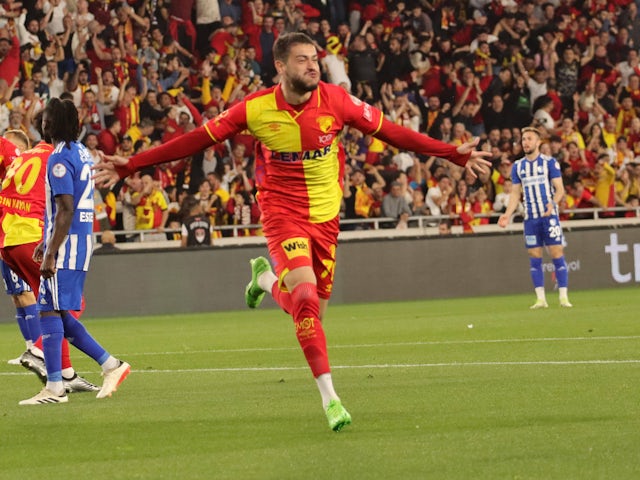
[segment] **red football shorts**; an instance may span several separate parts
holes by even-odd
[[[24,280],[29,284],[36,298],[39,290],[40,278],[40,265],[34,262],[32,257],[35,248],[40,242],[34,242],[25,244],[5,247],[1,249],[3,259],[8,266]]]
[[[339,217],[324,223],[316,224],[297,219],[280,216],[272,220],[268,220],[263,217],[263,231],[267,241],[269,253],[274,265],[280,289],[286,291],[283,279],[288,272],[296,268],[304,266],[311,266],[316,276],[317,291],[320,298],[329,299],[333,286],[337,241],[339,230]]]

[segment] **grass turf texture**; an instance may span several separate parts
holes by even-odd
[[[326,323],[336,387],[355,422],[338,435],[328,429],[318,395],[287,317],[276,309],[177,316],[86,320],[89,330],[116,355],[132,363],[133,372],[111,399],[97,400],[93,394],[72,394],[68,405],[18,406],[18,401],[33,395],[41,388],[35,376],[5,362],[18,354],[22,345],[16,324],[0,324],[0,479],[45,478],[144,479],[297,479],[302,478],[361,479],[640,479],[640,394],[640,335],[638,331],[638,292],[637,288],[571,292],[574,309],[560,309],[555,295],[549,295],[550,309],[529,311],[532,295],[340,306],[331,306]],[[98,366],[72,349],[75,367],[91,381],[101,383]]]

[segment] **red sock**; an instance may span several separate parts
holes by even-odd
[[[62,364],[61,362],[62,369],[71,368],[72,368],[72,364],[70,358],[69,348],[69,344],[67,340],[63,338],[62,345]]]
[[[309,283],[304,283],[299,285],[292,291],[290,296],[293,310],[293,317],[296,330],[296,335],[314,377],[330,372],[325,336],[322,325],[319,319],[319,298],[317,294],[316,285]]]
[[[282,291],[279,287],[279,282],[275,281],[273,285],[271,293],[273,298],[276,302],[286,313],[290,314],[292,310],[292,306],[291,293]]]
[[[41,350],[43,350],[42,341],[42,336],[40,336],[36,341],[35,343],[34,341],[34,346],[40,349]]]

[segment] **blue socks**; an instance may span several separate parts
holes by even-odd
[[[31,337],[28,324],[25,315],[25,309],[21,307],[16,307],[16,316],[15,316],[18,326],[23,337],[25,341],[30,341]]]
[[[34,302],[34,304],[24,307],[25,316],[25,320],[29,330],[30,340],[35,343],[41,335],[41,328],[39,315],[37,311],[37,306]]]
[[[559,258],[553,259],[553,262],[555,269],[556,278],[558,283],[558,287],[562,288],[563,287],[568,287],[568,270],[564,256]]]
[[[542,269],[542,258],[537,258],[529,257],[530,265],[530,273],[534,288],[544,287],[544,277]]]
[[[47,371],[47,382],[62,382],[62,368],[61,364],[62,346],[62,342],[64,335],[64,331],[61,316],[53,315],[51,316],[42,316],[40,320],[42,333],[43,350],[45,357],[45,363]]]
[[[75,318],[67,311],[62,312],[62,323],[64,327],[64,332],[65,336],[71,344],[96,361],[100,366],[109,358],[109,354],[88,332],[82,323]]]

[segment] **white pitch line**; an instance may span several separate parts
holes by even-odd
[[[530,366],[534,365],[561,366],[590,365],[609,365],[632,364],[640,364],[640,359],[627,359],[625,360],[589,360],[567,361],[540,361],[486,362],[455,362],[433,363],[403,364],[377,364],[355,365],[344,365],[332,366],[332,369],[397,369],[420,368],[457,367],[498,366]],[[277,367],[235,367],[191,369],[154,369],[132,370],[132,373],[167,373],[171,374],[196,373],[254,372],[287,371],[309,370],[307,366],[286,367],[281,366]],[[27,372],[0,372],[0,376],[31,376],[34,374]]]
[[[465,345],[480,344],[514,343],[535,342],[552,342],[575,341],[630,340],[635,340],[640,339],[640,335],[636,336],[606,336],[584,337],[562,337],[528,338],[496,339],[474,340],[431,341],[359,344],[329,345],[329,349],[382,348],[386,347],[450,345],[457,344]],[[267,347],[227,349],[190,350],[180,351],[151,352],[121,353],[122,356],[148,356],[217,353],[269,352],[299,350],[298,346],[290,347]]]

